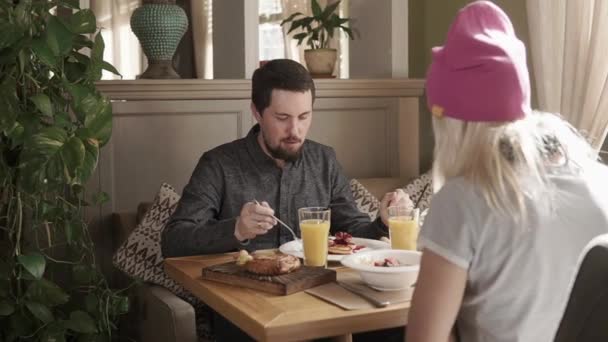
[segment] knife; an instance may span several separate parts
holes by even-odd
[[[337,284],[350,292],[351,292],[365,299],[376,306],[380,308],[385,307],[391,304],[388,300],[383,301],[373,297],[366,293],[361,289],[348,283],[337,281]]]

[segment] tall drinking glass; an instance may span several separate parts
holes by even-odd
[[[392,206],[388,208],[389,224],[389,231],[392,249],[413,250],[417,250],[417,242],[419,230],[418,219],[419,221],[419,209],[417,208],[412,209],[405,206]]]
[[[330,209],[321,207],[306,207],[298,209],[299,221],[300,228],[304,251],[304,264],[307,266],[326,267],[327,263],[328,247],[328,240],[330,228]]]

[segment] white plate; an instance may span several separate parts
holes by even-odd
[[[352,240],[355,244],[364,246],[366,247],[356,251],[359,252],[370,250],[390,249],[390,245],[384,241],[362,238],[352,238]],[[288,242],[280,246],[279,249],[282,253],[295,256],[299,258],[303,258],[303,248],[301,244],[300,240]],[[341,261],[343,257],[347,256],[349,255],[328,254],[328,261]]]

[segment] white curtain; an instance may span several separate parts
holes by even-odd
[[[197,78],[213,79],[213,53],[212,30],[212,0],[190,0],[191,15],[192,21],[194,60],[194,65]]]
[[[97,19],[97,24],[101,29],[105,44],[104,59],[115,67],[122,75],[124,79],[134,79],[143,72],[146,66],[146,62],[138,40],[131,30],[130,23],[130,17],[134,10],[141,5],[141,0],[90,0],[90,7],[95,14]],[[102,79],[117,79],[120,77],[111,73],[104,71]]]
[[[283,27],[285,49],[285,57],[299,62],[300,63],[304,64],[304,51],[307,47],[304,40],[303,45],[297,46],[297,40],[292,39],[292,36],[302,31],[296,30],[287,35],[290,25],[288,24]],[[282,0],[283,19],[287,18],[293,13],[300,12],[307,16],[311,15],[310,0]]]
[[[536,90],[540,110],[560,113],[572,124],[588,137],[595,149],[599,150],[608,132],[608,59],[605,54],[608,49],[608,0],[527,0],[527,12],[530,34],[530,47],[536,85]]]

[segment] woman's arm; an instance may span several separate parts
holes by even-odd
[[[467,270],[455,265],[439,255],[427,249],[423,249],[420,271],[412,301],[412,306],[409,313],[407,328],[407,342],[426,342],[449,341],[461,303],[467,278]]]

